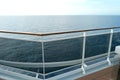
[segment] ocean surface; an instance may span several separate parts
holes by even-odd
[[[79,16],[75,15],[77,16],[0,16],[0,30],[16,31],[21,32],[27,32],[42,33],[59,32],[63,31],[80,30],[87,29],[100,28],[111,27],[120,26],[120,16],[115,15],[117,16],[108,15],[110,16],[105,15],[97,16],[87,16],[83,15]],[[0,60],[14,61],[19,62],[42,62],[42,53],[41,42],[39,42],[43,39],[41,37],[37,37],[33,38],[35,36],[27,36],[4,34],[0,34]],[[59,35],[46,38],[49,40],[44,43],[45,57],[45,62],[53,62],[68,61],[72,60],[81,59],[82,55],[82,49],[83,37],[79,36],[82,34],[80,33],[76,34],[68,35],[61,35],[58,37]],[[108,49],[109,40],[110,34],[107,33],[105,34],[90,36],[88,36],[86,42],[86,53],[85,57],[89,57],[102,54],[107,53]],[[112,48],[111,50],[114,51],[115,47],[115,46],[120,44],[120,33],[116,33],[113,35]],[[77,34],[77,37],[71,39],[66,39],[58,40],[62,37],[66,38],[67,36],[72,37],[76,36]],[[54,69],[47,69],[49,70],[45,72],[49,72],[55,70],[56,70],[56,68]],[[33,71],[35,70],[33,69],[29,69]],[[56,40],[51,40],[54,38]],[[96,32],[92,32],[95,33],[96,35]]]
[[[76,16],[78,15],[74,16],[0,16],[0,29],[4,30],[15,31],[19,31],[24,32],[22,31],[29,32],[41,33],[54,32],[66,31],[75,30],[89,29],[94,28],[100,28],[107,27],[120,26],[120,16],[118,15],[119,16],[115,15],[117,16],[108,15],[94,16],[96,15],[91,16],[93,15],[84,15],[78,16],[80,15]]]

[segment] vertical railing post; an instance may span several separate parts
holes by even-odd
[[[44,42],[43,41],[41,42],[42,48],[42,56],[43,68],[43,80],[45,80],[45,55],[44,46]]]
[[[110,35],[109,44],[107,57],[108,64],[111,65],[110,56],[112,43],[113,33],[113,29],[110,30]]]
[[[82,62],[81,69],[83,70],[83,74],[87,73],[85,71],[85,67],[87,67],[87,65],[85,63],[85,53],[86,41],[86,32],[83,32],[83,43],[82,56]]]

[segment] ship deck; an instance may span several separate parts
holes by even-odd
[[[120,69],[119,67],[118,78],[117,80],[120,80]]]

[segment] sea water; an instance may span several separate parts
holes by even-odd
[[[44,33],[53,32],[67,31],[74,30],[90,29],[93,28],[100,28],[109,27],[120,26],[120,16],[114,15],[83,15],[67,16],[62,16],[58,15],[60,16],[0,16],[0,29],[3,30],[15,31],[26,32]]]

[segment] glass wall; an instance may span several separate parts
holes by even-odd
[[[112,47],[111,51],[114,51],[116,46],[120,45],[120,32],[116,32],[113,34]]]
[[[47,42],[45,38],[43,39],[45,40],[44,45],[45,58],[43,59],[45,59],[45,63],[48,63],[49,65],[46,64],[45,67],[46,78],[52,77],[56,75],[58,75],[64,73],[68,71],[70,71],[71,66],[80,64],[80,63],[81,63],[82,54],[83,38],[81,33],[76,33],[78,34],[73,34],[61,35],[57,35],[57,39],[56,36],[49,36],[49,38],[47,38]],[[64,70],[65,67],[68,70]],[[79,65],[79,69],[80,67],[80,65]]]
[[[101,55],[106,56],[105,60],[108,56],[109,50],[110,48],[112,52],[113,51],[115,50],[115,46],[119,45],[119,37],[120,33],[118,32],[114,33],[112,38],[111,35],[111,30],[104,30],[100,31],[95,31],[85,32],[73,33],[61,35],[41,36],[37,36],[19,35],[11,35],[13,34],[8,35],[4,34],[0,34],[0,64],[2,64],[8,66],[15,67],[29,72],[27,74],[32,73],[35,75],[33,76],[38,78],[45,79],[64,73],[73,70],[77,68],[82,68],[84,72],[85,65],[83,64],[86,64],[89,59],[94,60],[93,56],[94,57],[96,56],[100,57]],[[112,47],[110,44],[110,37],[112,41]]]
[[[39,39],[37,36],[37,38],[33,36],[20,35],[6,34],[1,34],[0,37],[0,64],[7,66],[14,67],[18,69],[10,69],[16,72],[28,75],[35,77],[38,77],[43,78],[42,74],[41,77],[38,73],[43,74],[43,67],[42,52],[41,42],[37,39]],[[36,42],[35,40],[36,38]]]
[[[85,58],[94,56],[107,53],[108,51],[109,42],[110,34],[97,34],[99,35],[87,36],[86,39],[86,47],[85,52],[86,50],[85,57],[87,57]]]

